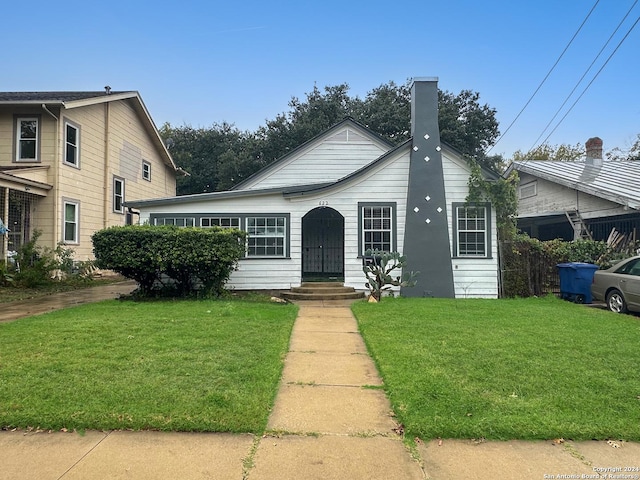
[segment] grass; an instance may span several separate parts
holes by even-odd
[[[113,300],[63,310],[0,325],[0,428],[82,429],[140,429],[263,433],[274,400],[297,308],[292,305],[239,301],[169,301],[140,303]]]
[[[542,299],[489,300],[411,299],[386,299],[379,304],[359,303],[352,305],[363,336],[384,380],[386,389],[400,422],[404,425],[408,436],[427,438],[548,439],[563,437],[576,440],[608,438],[640,441],[640,318],[616,314],[573,304],[550,297]]]

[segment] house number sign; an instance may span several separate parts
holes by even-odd
[[[328,206],[329,204],[330,203],[326,200],[323,200],[319,201],[318,205],[321,206]]]

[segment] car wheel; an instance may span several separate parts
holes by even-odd
[[[619,290],[613,290],[607,294],[606,303],[609,310],[615,313],[627,313],[627,307],[626,303],[622,294]]]

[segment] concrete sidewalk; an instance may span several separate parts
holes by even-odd
[[[619,442],[491,442],[464,440],[433,440],[418,444],[416,451],[410,452],[402,442],[375,366],[368,354],[348,305],[334,303],[301,303],[275,404],[264,436],[190,433],[136,432],[88,432],[84,434],[8,431],[0,431],[0,479],[160,479],[409,479],[485,479],[597,478],[598,469],[607,469],[600,478],[614,478],[607,475],[630,475],[622,478],[640,478],[640,448],[640,444]]]

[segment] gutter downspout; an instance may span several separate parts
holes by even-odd
[[[110,167],[109,169],[110,149],[110,102],[104,102],[104,120],[105,124],[104,131],[104,174],[104,185],[103,190],[104,190],[103,213],[103,228],[108,228],[109,202],[109,175]]]
[[[9,188],[5,186],[4,191],[4,210],[2,213],[2,217],[8,224],[9,204]],[[2,240],[3,246],[2,250],[3,254],[3,259],[6,264],[8,257],[8,235],[4,234],[6,235],[2,235]]]
[[[51,183],[52,187],[53,205],[53,217],[54,219],[53,228],[52,249],[63,239],[60,235],[60,229],[63,222],[62,214],[59,210],[60,203],[58,198],[59,192],[59,171],[62,155],[59,151],[60,145],[60,125],[59,118],[48,109],[44,102],[41,106],[43,110],[53,118],[56,122],[56,131],[54,143],[53,180]]]

